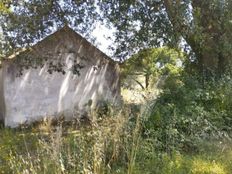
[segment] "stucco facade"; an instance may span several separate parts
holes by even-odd
[[[79,116],[75,113],[85,110],[88,102],[91,101],[91,107],[95,107],[99,101],[105,101],[113,103],[117,103],[120,98],[119,66],[112,60],[67,26],[49,36],[31,48],[16,55],[4,61],[0,73],[1,86],[0,87],[0,96],[2,99],[0,105],[1,114],[0,115],[6,126],[14,127],[21,123],[37,120],[45,116],[58,116],[62,115],[68,118]]]

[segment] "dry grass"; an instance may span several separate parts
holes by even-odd
[[[0,130],[0,173],[33,174],[70,174],[74,174],[78,173],[83,174],[125,173],[130,174],[134,173],[181,174],[189,173],[198,174],[230,174],[232,171],[231,165],[232,158],[231,153],[232,151],[231,146],[226,146],[219,143],[219,146],[211,144],[200,148],[203,150],[198,154],[183,154],[178,152],[170,155],[156,150],[153,145],[145,138],[141,136],[141,118],[146,110],[142,109],[131,109],[134,107],[128,107],[111,113],[99,118],[94,114],[95,119],[86,124],[79,124],[61,121],[55,123],[47,120],[38,123],[29,128],[15,129],[4,129]]]
[[[90,119],[95,121],[90,121],[85,124],[75,124],[57,121],[54,125],[54,121],[48,120],[38,122],[31,127],[15,130],[4,130],[5,139],[12,139],[4,142],[0,142],[0,151],[5,153],[0,159],[5,164],[0,167],[2,173],[12,172],[15,173],[86,173],[92,173],[96,174],[105,173],[111,173],[112,171],[116,171],[120,173],[125,173],[128,167],[128,173],[132,173],[132,166],[135,160],[137,146],[139,138],[139,120],[138,118],[135,125],[128,124],[130,118],[132,117],[130,109],[124,109],[100,118]],[[13,142],[13,137],[18,140]],[[97,115],[93,115],[93,117],[97,117]]]

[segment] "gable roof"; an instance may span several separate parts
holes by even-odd
[[[27,48],[23,48],[15,53],[9,56],[5,59],[3,60],[9,61],[15,59],[20,55],[22,55],[25,53],[32,52],[36,50],[42,46],[45,44],[43,43],[50,42],[48,41],[58,37],[65,37],[68,35],[79,40],[81,40],[81,44],[82,44],[91,49],[92,50],[96,51],[102,57],[109,61],[113,63],[118,63],[115,61],[100,50],[91,43],[88,41],[86,39],[76,32],[71,28],[67,25],[65,25],[65,26],[53,33],[49,35],[40,41],[36,43],[36,44],[32,46]]]

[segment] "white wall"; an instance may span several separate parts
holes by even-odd
[[[5,125],[13,127],[26,121],[36,120],[42,117],[47,116],[60,115],[65,114],[66,117],[71,117],[76,116],[76,110],[81,111],[85,109],[86,105],[90,99],[93,101],[93,108],[99,100],[105,100],[113,102],[117,101],[120,97],[119,74],[118,66],[103,53],[91,44],[67,26],[47,37],[29,49],[18,54],[10,60],[4,62],[0,79],[3,77],[0,87],[0,96],[4,96],[0,102],[0,113],[5,117]],[[52,62],[56,64],[57,62],[62,63],[65,74],[54,72],[51,74],[48,73],[49,65]],[[74,62],[79,63],[85,67],[80,70],[80,76],[73,74],[71,68]],[[18,76],[20,68],[25,65],[30,65],[27,61],[38,64],[40,68],[36,69],[31,68],[26,70],[24,66],[22,75]]]
[[[72,55],[66,55],[65,60],[65,65],[64,69],[66,72],[64,76],[62,73],[54,72],[50,75],[47,71],[49,66],[45,64],[42,68],[24,70],[22,75],[16,78],[16,73],[12,73],[12,68],[15,66],[6,66],[4,78],[5,100],[6,106],[5,125],[13,127],[26,121],[33,121],[45,116],[51,116],[65,114],[66,117],[71,117],[76,116],[77,109],[80,111],[85,109],[87,102],[92,99],[94,105],[97,101],[102,99],[112,101],[119,96],[115,96],[114,97],[106,79],[110,74],[107,62],[100,68],[94,68],[96,64],[91,64],[85,63],[84,68],[80,70],[80,76],[74,75],[70,69],[72,63],[70,57]]]

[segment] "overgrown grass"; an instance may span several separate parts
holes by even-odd
[[[169,174],[228,174],[232,173],[232,150],[231,145],[227,144],[220,144],[220,142],[205,142],[201,145],[199,144],[201,151],[199,152],[190,153],[178,151],[174,151],[170,153],[162,152],[155,150],[152,145],[148,142],[141,144],[139,151],[139,155],[137,158],[136,169],[134,173]]]
[[[139,137],[139,123],[128,124],[131,114],[131,110],[121,110],[116,114],[112,114],[114,117],[108,115],[103,118],[94,119],[95,121],[78,124],[72,124],[60,123],[54,126],[48,123],[48,121],[40,123],[33,127],[20,129],[4,129],[0,130],[0,169],[1,173],[85,173],[121,173],[132,172],[136,154]]]
[[[46,121],[29,128],[15,129],[9,129],[5,128],[0,130],[0,173],[12,173],[21,174],[34,173],[38,174],[43,173],[50,174],[63,173],[61,174],[72,173],[87,173],[102,174],[106,173],[137,174],[143,173],[160,174],[185,174],[189,173],[196,174],[228,174],[232,173],[232,149],[229,142],[202,142],[198,144],[200,151],[191,151],[191,153],[179,151],[166,152],[158,149],[153,140],[142,136],[142,126],[141,117],[143,117],[144,112],[135,107],[126,107],[120,111],[101,118],[95,119],[96,121],[80,125],[74,124],[68,125],[64,122],[53,125],[50,122]]]

